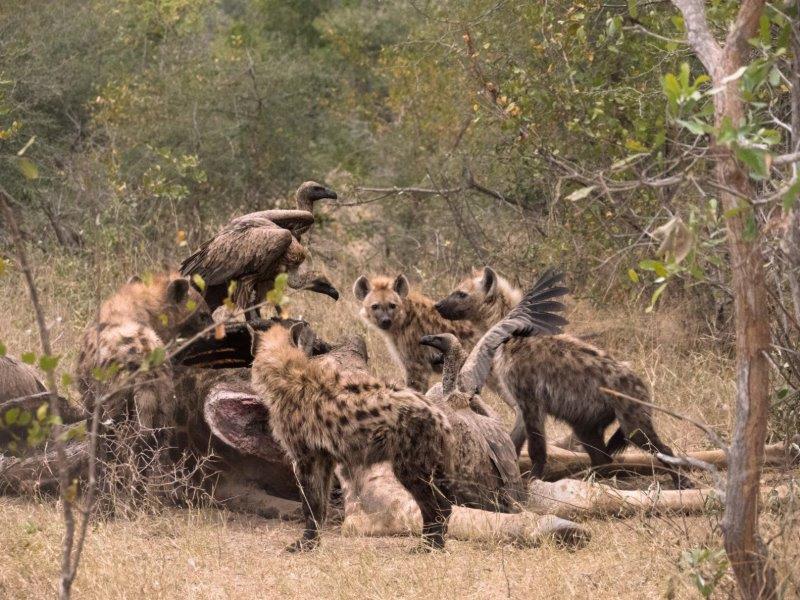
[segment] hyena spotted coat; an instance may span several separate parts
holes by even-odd
[[[395,363],[404,370],[406,386],[423,393],[429,389],[431,376],[436,372],[441,372],[442,357],[439,351],[431,347],[420,345],[419,341],[423,336],[444,333],[455,334],[468,349],[476,342],[475,329],[469,324],[447,321],[435,309],[433,300],[410,288],[408,280],[402,274],[393,279],[386,277],[376,277],[370,280],[363,276],[359,277],[354,284],[354,296],[363,303],[359,315],[370,326],[377,328],[383,336]]]
[[[112,390],[119,382],[121,374],[138,371],[143,362],[156,349],[165,346],[179,336],[189,337],[212,324],[211,314],[203,298],[188,282],[176,273],[165,273],[148,277],[146,281],[136,278],[131,279],[101,305],[96,322],[89,326],[83,336],[76,368],[77,386],[87,410],[92,412],[96,401]],[[115,420],[135,418],[141,426],[149,429],[169,426],[174,422],[173,415],[176,404],[169,364],[165,364],[156,369],[137,374],[128,387],[104,400],[102,418]],[[111,365],[117,365],[118,375],[109,377]]]
[[[512,339],[498,351],[494,361],[495,373],[513,395],[522,410],[534,476],[542,476],[546,460],[545,416],[550,415],[569,424],[591,458],[594,467],[612,462],[611,455],[622,450],[629,441],[648,451],[673,456],[673,451],[660,438],[654,429],[650,407],[604,392],[599,388],[608,388],[634,398],[649,402],[650,394],[647,385],[626,363],[616,360],[606,352],[573,336],[559,335]],[[468,321],[483,332],[505,316],[520,299],[522,292],[488,267],[461,282],[451,294],[436,304],[436,309],[447,319]],[[616,418],[620,427],[606,444],[604,431]],[[685,479],[676,474],[672,477],[679,487],[689,485]]]
[[[286,550],[295,551],[313,549],[319,542],[319,527],[325,519],[334,469],[338,462],[346,468],[359,468],[388,460],[396,477],[418,503],[422,514],[424,548],[443,546],[446,522],[451,510],[447,482],[453,469],[450,447],[451,428],[444,414],[411,389],[398,389],[365,375],[356,380],[341,376],[332,366],[309,358],[314,333],[304,324],[297,324],[290,331],[280,326],[255,335],[252,383],[269,410],[272,432],[294,463],[303,498],[305,528],[302,537]]]

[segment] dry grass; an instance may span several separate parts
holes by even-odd
[[[594,538],[587,547],[573,553],[550,545],[529,549],[452,541],[445,553],[426,556],[409,555],[415,540],[398,538],[346,539],[333,526],[325,534],[321,551],[301,557],[282,554],[281,548],[296,537],[300,526],[211,510],[175,510],[158,515],[98,523],[93,527],[75,589],[77,598],[395,598],[418,597],[467,598],[551,598],[568,597],[615,598],[698,597],[688,574],[678,567],[683,550],[700,547],[721,548],[716,514],[690,518],[641,516],[631,519],[588,522]],[[652,386],[655,402],[708,422],[722,432],[728,431],[731,417],[728,408],[734,389],[731,357],[699,338],[699,329],[669,308],[648,316],[636,308],[597,309],[581,302],[570,307],[571,331],[596,335],[595,342],[631,362]],[[54,595],[61,528],[56,503],[0,497],[0,598],[42,598]],[[42,253],[34,258],[58,353],[66,370],[73,363],[79,336],[102,296],[147,261],[147,256],[120,269],[107,260],[102,269],[90,269],[84,260],[64,256],[48,257]],[[366,334],[374,371],[389,378],[400,378],[379,336],[357,321],[357,306],[348,289],[360,269],[344,264],[329,274],[343,294],[336,305],[326,298],[297,295],[291,309],[293,316],[305,316],[325,338],[336,339],[342,332],[354,330]],[[0,279],[0,302],[7,310],[0,337],[13,355],[37,348],[37,336],[19,277],[14,273]],[[765,513],[764,520],[782,577],[800,577],[796,537],[800,531],[796,510]],[[705,449],[710,445],[698,430],[658,413],[655,422],[663,437],[679,450]],[[727,573],[716,590],[719,598],[732,591],[732,579]],[[550,426],[551,436],[560,435],[564,427]],[[448,285],[439,283],[431,292],[442,293]]]

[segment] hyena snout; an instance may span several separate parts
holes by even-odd
[[[385,330],[389,330],[391,328],[392,324],[392,319],[388,317],[384,316],[385,317],[380,317],[378,320],[378,325],[381,329]]]
[[[452,298],[452,294],[436,303],[434,306],[439,314],[446,319],[451,320],[459,320],[467,318],[467,309],[456,299]]]

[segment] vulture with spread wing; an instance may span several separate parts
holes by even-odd
[[[314,291],[338,299],[338,292],[326,277],[308,268],[305,262],[308,254],[300,238],[314,224],[313,203],[324,198],[337,199],[335,192],[315,182],[305,182],[296,191],[297,210],[268,210],[251,213],[233,219],[215,236],[207,241],[181,264],[181,273],[185,276],[199,275],[204,281],[203,295],[212,311],[221,305],[229,295],[232,281],[237,282],[232,298],[238,307],[246,311],[248,320],[258,319],[258,311],[248,309],[264,300],[266,293],[274,287],[275,279],[281,272],[287,272],[289,288]]]
[[[501,509],[512,510],[514,505],[524,501],[526,493],[520,474],[514,444],[498,418],[479,396],[490,373],[494,357],[503,344],[514,337],[542,334],[555,335],[567,321],[559,313],[565,306],[554,299],[567,293],[567,288],[557,285],[564,276],[549,270],[541,277],[506,318],[487,331],[468,356],[457,337],[451,334],[423,336],[421,343],[435,348],[442,352],[444,359],[442,383],[432,387],[425,395],[445,408],[459,444],[457,450],[457,471],[462,477],[454,485],[461,497],[479,497],[494,503]],[[480,482],[480,489],[476,489],[476,482]]]

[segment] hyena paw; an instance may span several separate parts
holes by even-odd
[[[319,544],[319,539],[312,539],[300,538],[300,539],[291,544],[284,548],[284,551],[290,553],[297,553],[310,551],[316,548]]]

